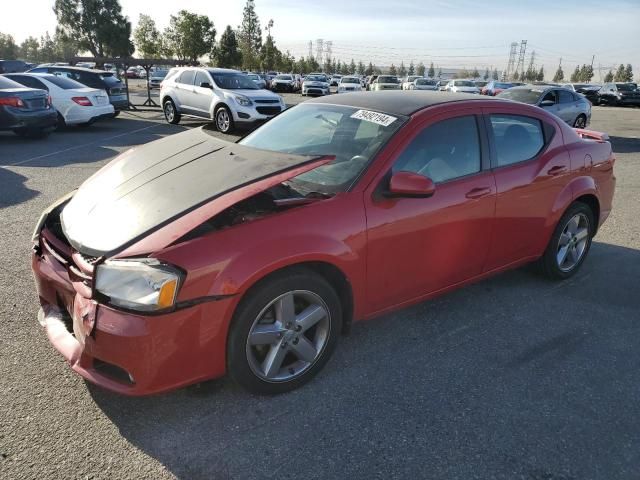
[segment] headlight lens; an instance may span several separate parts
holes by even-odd
[[[235,95],[235,99],[239,105],[246,106],[250,106],[252,105],[252,101],[247,97],[242,95]]]
[[[163,310],[174,306],[182,276],[181,272],[174,267],[162,263],[155,259],[145,259],[119,260],[107,261],[97,267],[95,287],[100,293],[109,297],[110,301],[114,306],[143,311],[152,311]]]

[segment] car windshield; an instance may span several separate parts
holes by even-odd
[[[377,152],[401,126],[407,118],[362,110],[353,107],[323,104],[301,104],[282,113],[240,141],[240,144],[260,149],[285,153],[313,156],[336,156],[334,161],[292,179],[286,184],[303,196],[316,192],[327,194],[333,194],[348,189],[373,158]]]
[[[619,91],[634,91],[637,89],[637,85],[632,83],[620,83],[616,84],[616,86]]]
[[[280,80],[292,80],[292,76],[290,75],[279,75],[275,77],[277,78],[275,79]]]
[[[472,81],[456,80],[458,81],[454,81],[454,86],[459,87],[473,87],[477,86]]]
[[[360,80],[358,78],[352,77],[342,77],[341,82],[341,83],[358,84],[360,83]]]
[[[262,78],[259,75],[255,74],[248,74],[247,76],[253,81],[259,80]]]
[[[500,93],[498,97],[516,101],[529,104],[536,104],[543,92],[543,90],[536,89],[518,88],[511,88]]]
[[[313,75],[308,75],[305,80],[308,81],[310,81],[321,82],[325,80],[325,78],[321,76]]]
[[[152,77],[157,78],[165,78],[168,72],[167,70],[157,70],[152,76]]]
[[[435,80],[423,79],[418,79],[415,81],[416,85],[426,85],[435,86],[437,82]]]
[[[65,77],[53,75],[49,75],[43,78],[49,82],[65,90],[86,88],[87,87],[83,84],[74,80]]]
[[[513,85],[509,83],[495,83],[494,86],[494,88],[503,89],[507,89],[512,87]]]
[[[398,78],[394,76],[379,76],[377,80],[378,80],[378,83],[390,83],[388,84],[397,83],[395,84],[399,83],[398,80]]]
[[[237,73],[218,73],[210,71],[214,81],[219,88],[233,90],[257,90],[258,88],[254,82],[245,74]]]

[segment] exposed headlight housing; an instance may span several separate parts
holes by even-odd
[[[237,103],[242,106],[250,106],[252,105],[252,101],[247,97],[243,95],[236,94],[234,97]]]
[[[155,259],[142,258],[126,260],[108,260],[98,266],[96,270],[95,287],[99,293],[108,297],[111,305],[128,309],[149,312],[165,310],[174,306],[180,284],[183,278],[183,273],[174,267],[163,263]]]

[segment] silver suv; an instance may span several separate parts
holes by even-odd
[[[171,69],[161,84],[160,96],[166,121],[172,124],[179,123],[182,115],[186,115],[214,121],[218,130],[224,133],[232,132],[235,127],[263,122],[278,114],[286,108],[284,101],[280,96],[266,90],[259,89],[255,82],[242,72],[227,69],[182,67]]]

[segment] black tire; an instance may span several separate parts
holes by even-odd
[[[176,107],[174,102],[169,98],[164,101],[163,106],[163,112],[166,121],[170,124],[174,124],[174,125],[179,123],[181,119],[181,115]]]
[[[582,128],[582,129],[586,128],[586,123],[587,119],[585,115],[584,114],[580,114],[576,119],[573,126],[575,128]]]
[[[66,128],[66,123],[63,116],[62,116],[59,111],[57,114],[57,122],[56,129],[62,129]]]
[[[227,371],[236,382],[251,392],[259,394],[277,394],[287,392],[300,387],[312,379],[325,365],[334,351],[342,326],[342,310],[338,295],[328,282],[322,277],[309,270],[301,268],[287,271],[268,277],[249,290],[237,308],[233,318],[227,342]],[[251,367],[247,350],[247,341],[255,320],[270,302],[291,291],[308,291],[320,297],[328,311],[328,335],[323,346],[315,360],[305,369],[289,380],[268,380],[256,374]]]
[[[571,277],[578,271],[588,255],[595,232],[595,222],[594,213],[590,207],[584,203],[580,202],[573,202],[565,212],[559,221],[556,227],[543,256],[537,262],[539,270],[548,278],[556,280],[563,280]],[[560,268],[557,257],[560,249],[560,237],[571,219],[577,215],[583,215],[587,222],[588,234],[583,252],[580,257],[578,262],[568,270]]]
[[[215,126],[218,131],[225,134],[232,133],[235,129],[233,117],[230,110],[225,106],[221,106],[215,111],[214,118]],[[227,121],[222,120],[225,114],[226,114]]]
[[[114,111],[113,115],[112,113],[112,118],[115,118],[119,116],[121,112],[122,111]]]

